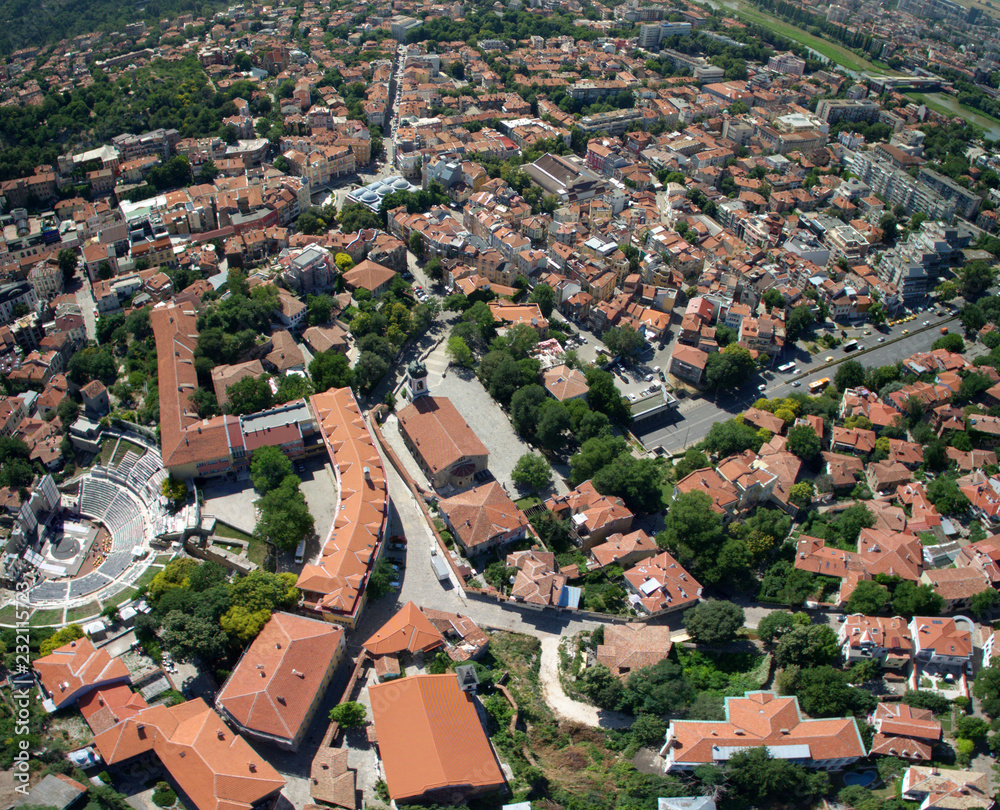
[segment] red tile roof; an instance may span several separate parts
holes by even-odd
[[[237,734],[233,733],[201,698],[172,707],[157,704],[95,736],[94,742],[106,764],[114,765],[144,753],[155,753],[179,786],[199,810],[246,810],[282,789],[286,781]]]
[[[808,746],[809,758],[814,761],[864,757],[866,751],[853,718],[803,719],[795,697],[777,697],[773,692],[749,692],[743,697],[726,698],[726,722],[716,722],[673,720],[667,737],[674,761],[686,763],[708,763],[727,758],[725,749],[741,749],[767,746],[773,751],[789,746]]]
[[[372,686],[369,690],[373,718],[390,797],[397,802],[420,797],[430,792],[453,788],[502,788],[505,780],[479,718],[473,697],[461,691],[456,675],[450,674],[423,674]]]
[[[432,650],[444,646],[445,640],[438,630],[413,602],[408,602],[373,635],[361,645],[374,656],[379,656],[406,652],[413,653]]]
[[[329,623],[280,612],[272,615],[259,634],[243,655],[216,699],[216,706],[227,714],[241,727],[260,734],[290,742],[296,738],[304,722],[309,719],[310,709],[317,694],[324,685],[327,671],[341,655],[344,645],[344,629]]]
[[[128,669],[120,659],[111,657],[105,649],[96,649],[88,638],[80,638],[58,648],[48,655],[35,660],[32,665],[38,675],[41,685],[57,707],[65,706],[73,699],[78,699],[99,685],[111,685],[117,682],[128,683],[130,678]]]
[[[339,504],[318,564],[305,565],[299,577],[297,586],[314,599],[313,603],[319,610],[354,615],[360,605],[360,598],[374,564],[376,547],[380,540],[387,512],[387,488],[382,462],[353,393],[349,387],[314,395],[311,404],[332,461],[338,484]]]

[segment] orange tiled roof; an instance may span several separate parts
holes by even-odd
[[[440,501],[439,506],[467,550],[474,551],[497,536],[527,529],[528,519],[510,498],[498,482],[492,481],[486,484]]]
[[[390,797],[395,801],[418,798],[430,792],[450,788],[478,788],[503,787],[505,780],[479,719],[473,697],[461,691],[454,673],[437,675],[423,674],[372,686],[369,690],[373,718]]]
[[[607,667],[616,676],[623,677],[640,668],[653,665],[666,658],[672,648],[670,627],[641,624],[627,624],[605,626],[604,643],[598,646],[596,656],[599,663]]]
[[[272,615],[259,634],[243,655],[216,699],[216,705],[242,727],[264,735],[290,741],[295,739],[303,723],[308,718],[310,706],[323,684],[326,673],[344,643],[344,629],[327,623],[279,611]]]
[[[668,738],[672,737],[672,753],[675,761],[687,763],[711,763],[715,761],[721,748],[751,748],[765,746],[774,749],[792,745],[808,745],[811,760],[821,760],[864,757],[866,751],[853,718],[803,719],[795,697],[778,697],[772,692],[749,692],[743,697],[726,698],[726,722],[716,722],[676,720],[671,723]]]
[[[438,630],[412,601],[405,605],[362,645],[372,656],[379,656],[406,652],[413,653],[435,649],[444,645],[444,638]]]
[[[286,781],[237,734],[233,733],[204,701],[199,698],[173,707],[158,705],[145,709],[95,737],[94,742],[106,764],[113,765],[145,753],[155,753],[177,783],[199,810],[248,810],[283,787]]]
[[[341,388],[314,395],[310,401],[333,464],[338,484],[339,502],[329,534],[323,546],[319,563],[305,565],[296,586],[312,595],[317,609],[352,615],[356,612],[362,592],[374,564],[376,547],[380,539],[387,511],[387,488],[382,462],[351,388]]]
[[[435,474],[446,469],[463,458],[471,456],[488,456],[489,451],[461,415],[449,398],[442,397],[423,396],[398,411],[399,426],[419,452],[424,461]]]
[[[129,671],[120,659],[111,657],[105,649],[96,649],[88,638],[80,638],[58,648],[48,655],[35,660],[32,665],[38,675],[41,685],[57,707],[65,706],[73,698],[78,698],[98,685],[110,685],[116,682],[130,682]]]

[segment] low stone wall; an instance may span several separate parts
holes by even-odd
[[[258,569],[258,565],[241,555],[234,554],[220,546],[213,545],[213,540],[219,540],[226,543],[239,543],[240,541],[223,538],[209,537],[205,547],[185,541],[185,550],[194,557],[219,563],[228,569],[243,574],[248,574]]]

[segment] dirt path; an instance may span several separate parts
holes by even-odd
[[[541,652],[540,675],[544,698],[558,718],[594,727],[611,728],[629,728],[634,719],[621,713],[605,711],[572,699],[564,692],[558,677],[559,656],[558,649],[560,637],[545,633],[541,638]]]

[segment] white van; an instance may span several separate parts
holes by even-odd
[[[298,545],[296,549],[294,558],[295,564],[301,564],[304,562],[304,558],[306,549],[306,541],[304,538]]]

